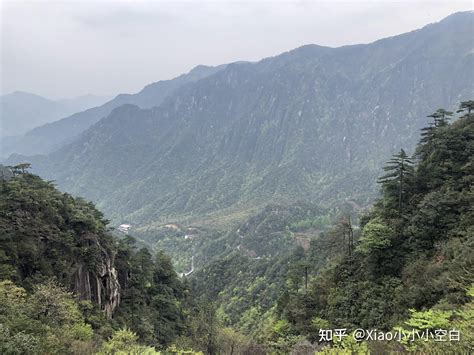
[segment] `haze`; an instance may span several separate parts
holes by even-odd
[[[437,1],[324,2],[271,2],[267,1],[251,2],[178,2],[147,1],[137,2],[109,1],[3,1],[1,9],[1,95],[18,90],[31,92],[51,98],[62,98],[86,94],[113,95],[123,92],[135,93],[145,85],[155,81],[172,78],[200,64],[214,65],[240,60],[253,61],[311,43],[330,46],[369,42],[419,28],[428,23],[437,21],[454,12],[472,10],[472,2]]]

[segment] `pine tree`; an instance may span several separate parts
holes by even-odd
[[[453,112],[440,108],[435,112],[427,116],[429,118],[433,118],[433,122],[426,128],[422,129],[422,131],[428,132],[438,127],[445,126],[446,126],[453,115]],[[427,135],[422,133],[422,136]]]
[[[436,125],[437,127],[446,126],[449,122],[451,119],[453,115],[453,112],[449,111],[444,110],[446,109],[441,108],[436,111],[436,112],[438,116],[437,118]]]
[[[388,173],[380,178],[379,178],[378,182],[384,185],[396,185],[398,193],[398,210],[400,214],[402,210],[403,193],[406,181],[407,178],[413,176],[414,170],[413,166],[413,162],[402,148],[399,153],[393,156],[391,160],[387,162],[387,166],[382,169]]]
[[[16,176],[20,174],[24,174],[28,172],[26,171],[31,168],[31,164],[29,163],[23,163],[10,167],[14,175]]]
[[[428,151],[432,148],[431,145],[432,140],[435,134],[436,129],[448,125],[449,121],[454,113],[441,108],[426,117],[433,118],[433,122],[429,123],[429,125],[421,129],[421,136],[420,143],[415,154],[416,157],[422,159],[426,156],[427,151]]]
[[[469,100],[465,101],[462,101],[460,104],[459,109],[455,112],[459,113],[466,112],[466,114],[462,117],[466,117],[468,118],[472,117],[471,114],[472,111],[474,111],[474,100]]]
[[[434,123],[429,123],[429,125],[425,127],[424,127],[420,130],[422,131],[420,135],[421,135],[420,143],[426,143],[430,142],[434,134],[436,127]]]

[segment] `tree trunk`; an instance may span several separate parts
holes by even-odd
[[[402,198],[403,180],[403,165],[402,165],[400,173],[400,182],[399,191],[398,206],[398,210],[401,215],[402,205]]]

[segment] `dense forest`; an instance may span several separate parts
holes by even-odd
[[[270,260],[255,260],[236,252],[223,259],[214,261],[198,272],[193,279],[194,287],[219,303],[218,314],[224,323],[252,337],[272,350],[287,353],[298,350],[303,352],[326,351],[325,345],[343,351],[382,352],[410,350],[425,352],[434,351],[468,353],[473,351],[474,213],[474,193],[472,189],[474,176],[474,140],[473,101],[462,102],[459,112],[462,116],[450,125],[454,114],[441,109],[428,116],[432,122],[422,130],[420,141],[414,155],[409,157],[403,149],[386,163],[385,174],[379,180],[383,194],[369,210],[362,213],[358,225],[354,225],[350,215],[341,211],[329,229],[316,233],[309,223],[301,221],[299,231],[304,230],[313,237],[305,251],[300,245],[289,251],[286,245],[275,259]],[[350,332],[358,328],[405,333],[415,330],[429,335],[415,341],[384,342],[378,341],[355,343]],[[460,331],[460,341],[425,341],[437,334],[453,330]],[[324,342],[322,330],[347,329],[347,337]],[[263,232],[259,235],[271,238],[272,234]],[[275,295],[271,293],[273,286],[279,290]]]
[[[413,156],[402,150],[389,160],[379,181],[382,194],[369,209],[349,208],[342,203],[338,208],[327,209],[302,200],[288,205],[271,205],[226,231],[173,226],[172,231],[156,237],[154,242],[116,233],[92,203],[57,190],[54,185],[28,172],[29,164],[1,168],[0,174],[0,354],[136,354],[177,353],[236,354],[293,353],[298,354],[409,351],[421,352],[472,353],[474,349],[474,101],[464,101],[456,114],[440,109],[429,116],[430,124],[422,129],[420,141]],[[171,258],[160,250],[172,244],[173,236],[189,245],[178,265],[185,271],[192,256],[196,258],[196,271],[187,276],[177,275]],[[357,328],[402,334],[399,340],[354,336]],[[177,246],[170,254],[180,257]]]

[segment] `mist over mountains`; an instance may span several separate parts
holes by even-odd
[[[74,113],[99,105],[108,100],[107,97],[91,95],[85,95],[69,99],[50,100],[35,94],[19,91],[0,96],[0,136],[3,137],[19,135],[25,133],[29,130],[41,125],[52,122]]]
[[[11,110],[1,124],[25,133],[0,139],[0,354],[314,354],[471,353],[474,342],[474,40],[474,11],[455,14],[418,30],[370,43],[333,48],[310,44],[255,62],[231,62],[213,67],[201,65],[174,79],[152,83],[136,94],[123,94],[72,114],[59,111],[76,101],[51,101],[21,91],[0,98],[2,107]],[[295,41],[290,20],[275,33],[253,4],[225,4],[222,15],[214,5],[166,4],[166,12],[143,3],[62,7],[46,3],[22,5],[13,22],[36,37],[43,52],[14,63],[7,61],[6,88],[26,80],[50,90],[59,88],[54,79],[67,80],[69,92],[82,90],[80,85],[119,85],[110,76],[131,82],[152,71],[146,65],[160,66],[166,58],[197,60],[191,42],[213,57],[227,55],[225,48],[207,45],[206,31],[187,32],[184,11],[193,9],[191,24],[222,28],[231,23],[235,32],[215,31],[241,54],[246,37],[241,10],[263,29],[254,35],[284,43],[284,32]],[[335,29],[348,40],[361,24],[381,34],[380,23],[426,19],[425,11],[440,11],[446,4],[383,4],[323,5],[285,4],[285,13],[275,18],[313,23],[306,31],[324,28],[326,37]],[[82,62],[95,42],[71,40],[85,28],[101,42],[98,61]],[[7,23],[5,34],[15,46],[5,52],[19,60],[24,47]],[[72,76],[49,72],[40,57],[56,59]],[[134,30],[146,44],[157,43],[141,52],[124,37],[137,41]],[[49,33],[44,19],[61,12]],[[267,3],[265,16],[272,17],[279,4]],[[182,42],[172,28],[181,27],[189,38]],[[83,18],[88,26],[78,26],[78,17],[85,10],[92,12]],[[122,60],[129,60],[126,71],[114,70]],[[114,49],[114,39],[127,56]],[[64,45],[45,46],[49,39]],[[84,80],[91,74],[104,81]],[[33,16],[40,27],[29,26]],[[166,51],[168,39],[176,47]],[[98,64],[105,57],[110,68]],[[161,26],[170,36],[160,37]],[[148,56],[155,50],[162,58]],[[33,75],[41,67],[42,77]]]
[[[427,122],[423,118],[437,105],[452,109],[462,100],[473,96],[474,61],[472,33],[474,17],[473,13],[459,13],[422,29],[369,44],[334,48],[308,45],[256,63],[235,63],[214,68],[200,67],[174,80],[154,83],[136,95],[120,95],[108,103],[29,132],[10,151],[29,154],[41,152],[50,154],[26,157],[14,155],[7,160],[9,164],[27,161],[33,163],[33,171],[46,179],[55,180],[62,190],[91,199],[116,223],[126,220],[139,225],[147,225],[173,218],[189,217],[206,218],[216,213],[238,214],[268,203],[304,199],[325,205],[346,199],[365,205],[375,194],[375,180],[386,157],[402,148],[412,149],[418,138],[418,129]]]
[[[2,142],[0,152],[0,156],[6,157],[13,153],[28,155],[39,154],[46,154],[58,149],[67,144],[73,141],[85,130],[100,119],[105,117],[115,108],[125,104],[134,104],[144,108],[148,108],[159,105],[164,99],[182,85],[198,80],[223,68],[225,66],[212,67],[202,66],[198,66],[188,73],[171,80],[161,81],[148,85],[137,94],[121,94],[99,106],[91,105],[92,108],[82,111],[85,107],[67,112],[72,115],[65,117],[67,113],[61,114],[58,118],[62,119],[32,129],[22,136],[9,137]],[[28,103],[24,103],[26,107],[30,107]],[[31,112],[29,116],[35,116]]]

